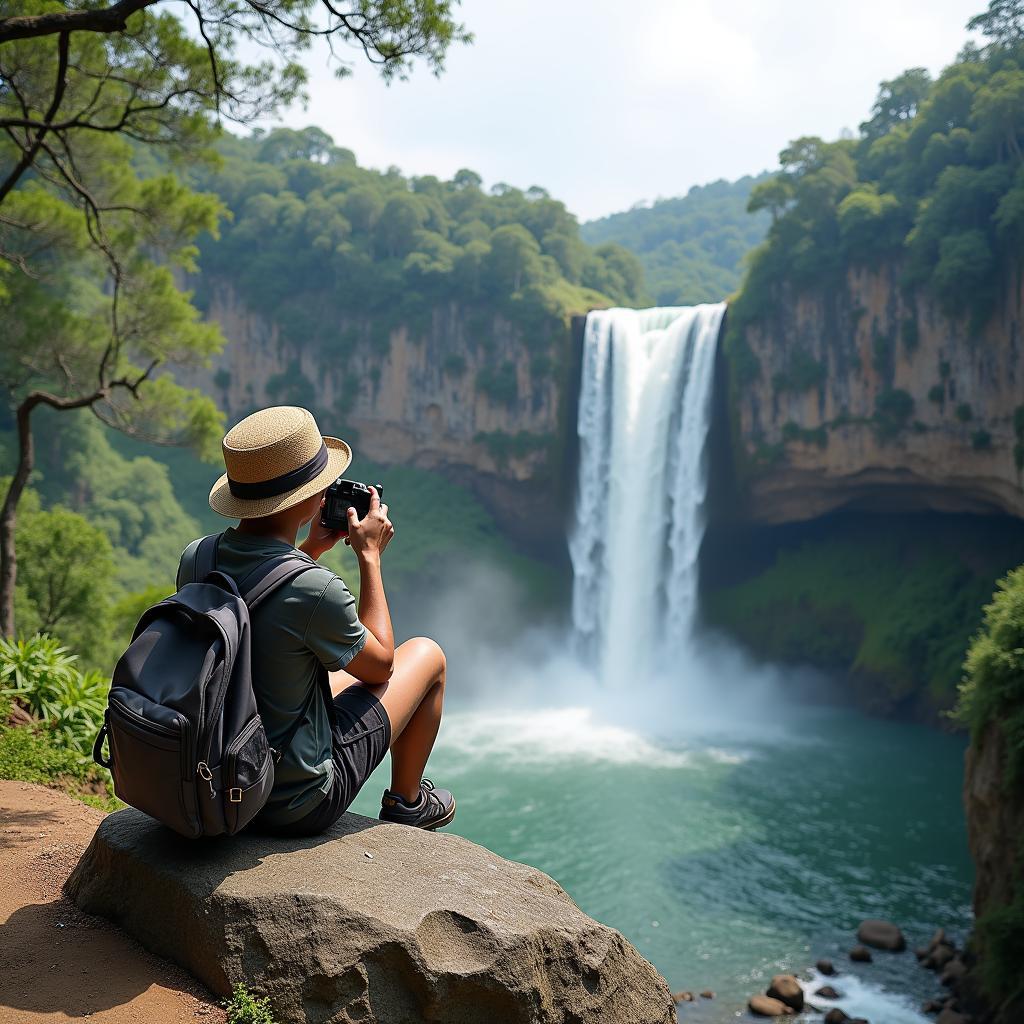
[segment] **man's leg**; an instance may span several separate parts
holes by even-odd
[[[411,802],[419,799],[422,774],[436,737],[441,717],[446,675],[446,663],[443,651],[435,641],[425,637],[415,637],[399,645],[395,650],[394,669],[390,680],[385,683],[365,683],[343,671],[330,673],[332,694],[336,695],[354,683],[363,686],[377,697],[387,712],[391,725],[392,782],[390,788]]]

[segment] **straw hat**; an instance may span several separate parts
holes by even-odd
[[[321,435],[313,415],[303,407],[281,406],[260,410],[245,418],[229,430],[222,442],[226,473],[217,480],[210,492],[209,503],[213,511],[230,518],[262,517],[292,507],[329,486],[350,465],[352,454],[349,445],[341,439]]]

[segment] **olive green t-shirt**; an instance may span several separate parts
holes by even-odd
[[[265,559],[285,553],[297,554],[314,566],[271,593],[251,615],[251,673],[257,703],[271,747],[277,747],[302,709],[311,688],[315,688],[321,665],[329,671],[344,668],[364,647],[367,631],[357,616],[356,601],[344,582],[334,573],[285,542],[249,535],[228,527],[218,543],[216,568],[239,582]],[[293,822],[313,810],[329,792],[333,778],[332,741],[327,711],[323,699],[314,696],[309,714],[275,768],[275,781],[271,795],[260,816],[271,825]],[[179,563],[177,586],[190,581],[198,539],[187,546]]]

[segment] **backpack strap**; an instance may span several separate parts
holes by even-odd
[[[216,570],[217,549],[221,534],[214,534],[203,537],[194,552],[192,564],[192,582],[200,582],[205,579],[207,575]]]
[[[282,585],[308,570],[317,567],[306,557],[295,554],[286,554],[263,561],[239,582],[239,591],[250,611]]]

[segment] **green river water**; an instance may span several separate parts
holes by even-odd
[[[912,948],[942,925],[962,939],[969,922],[971,867],[960,800],[965,739],[920,726],[872,720],[850,711],[785,705],[772,698],[707,722],[651,695],[582,700],[579,690],[564,701],[536,699],[505,707],[493,697],[448,712],[427,775],[457,794],[459,811],[451,830],[504,856],[536,866],[556,878],[585,912],[623,932],[676,989],[715,990],[716,999],[680,1006],[681,1021],[720,1022],[743,1016],[745,1001],[779,971],[806,972],[821,955],[836,960],[842,1008],[875,1024],[917,1024],[921,1002],[938,991],[936,977],[917,966],[913,954],[876,954],[872,965],[852,965],[847,958],[857,924],[865,917],[887,917],[902,925]],[[387,777],[387,761],[357,798],[352,810],[375,816]],[[726,691],[723,702],[741,699]]]

